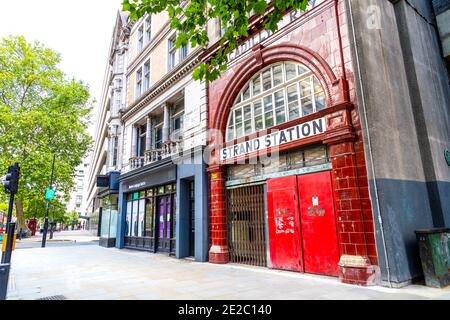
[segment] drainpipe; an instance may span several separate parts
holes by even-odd
[[[349,102],[350,100],[348,86],[347,76],[345,66],[345,62],[344,57],[342,40],[340,26],[340,22],[338,8],[339,0],[335,0],[335,9],[336,21],[338,37],[340,53],[340,60],[342,71],[342,86],[343,84],[342,91],[345,102]]]
[[[394,287],[392,286],[390,270],[384,231],[384,226],[382,217],[381,213],[379,197],[377,183],[375,176],[374,164],[372,148],[369,128],[368,123],[367,112],[364,88],[362,83],[361,72],[361,67],[359,59],[358,47],[356,37],[351,0],[347,0],[347,4],[349,9],[350,21],[352,30],[352,34],[354,45],[356,60],[357,73],[356,75],[361,94],[361,104],[363,112],[363,117],[365,125],[365,129],[367,138],[367,143],[369,154],[370,167],[373,179],[374,185],[375,199],[377,207],[377,217],[380,224],[381,234],[383,246],[384,255],[386,263],[387,275],[387,279],[390,288]]]

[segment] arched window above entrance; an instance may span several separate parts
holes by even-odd
[[[319,81],[308,68],[303,65],[292,62],[283,62],[270,65],[257,74],[246,84],[238,95],[230,112],[227,124],[226,137],[226,141],[230,141],[263,130],[300,118],[319,111],[325,108],[325,95],[324,90]]]

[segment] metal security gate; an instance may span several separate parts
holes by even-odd
[[[266,249],[266,239],[264,185],[256,185],[227,190],[227,232],[230,255],[231,262],[265,267],[267,266]]]

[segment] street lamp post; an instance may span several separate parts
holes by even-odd
[[[42,242],[42,248],[45,248],[46,244],[46,240],[49,222],[49,212],[48,214],[50,198],[46,195],[46,213],[44,226]],[[50,190],[54,189],[53,188],[54,173],[55,163],[56,154],[54,154],[52,165],[52,172],[50,184]]]

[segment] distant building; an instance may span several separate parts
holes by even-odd
[[[89,169],[89,163],[86,161],[82,161],[84,162],[75,169],[75,189],[71,195],[70,201],[67,206],[67,212],[76,212],[82,217],[86,215],[85,200],[84,190],[85,186],[85,178]]]
[[[126,106],[126,70],[128,58],[128,43],[131,24],[126,13],[118,12],[109,51],[100,101],[96,115],[96,122],[94,139],[95,143],[91,156],[91,163],[89,173],[87,178],[86,199],[87,212],[90,217],[89,222],[89,228],[93,234],[98,235],[102,233],[106,236],[114,238],[116,228],[109,228],[109,224],[103,223],[105,229],[101,230],[102,221],[106,222],[117,217],[117,204],[115,206],[111,215],[109,211],[103,211],[103,203],[117,203],[119,188],[114,186],[117,175],[120,174],[122,158],[121,147],[121,135],[123,128],[120,117]]]

